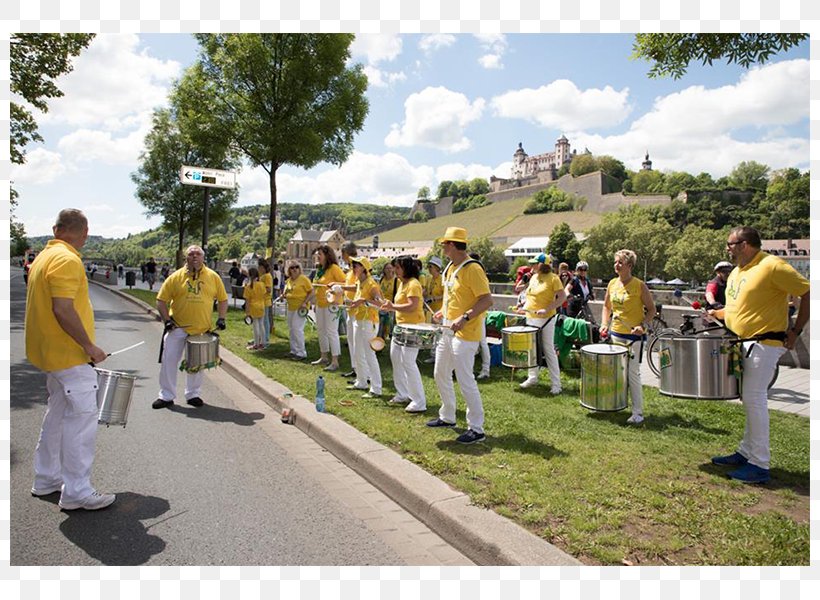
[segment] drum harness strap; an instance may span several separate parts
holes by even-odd
[[[540,326],[528,325],[532,327],[537,327],[536,338],[536,363],[541,366],[546,366],[546,358],[544,355],[542,344],[543,329],[558,315],[557,311]]]
[[[474,259],[467,259],[457,267],[450,278],[446,277],[450,268],[453,264],[452,261],[448,263],[442,273],[442,282],[444,290],[442,309],[442,314],[446,315],[448,306],[450,285],[449,284],[448,279],[455,280],[460,270],[464,267],[472,263],[481,265],[481,263]],[[447,320],[445,315],[444,320]]]
[[[741,344],[745,342],[757,342],[765,340],[772,340],[784,342],[786,338],[786,331],[778,331],[776,332],[765,332],[761,334],[747,338],[740,338],[732,339],[727,341],[728,348],[725,352],[729,354],[729,373],[740,379],[742,378],[743,364],[743,354],[741,348]],[[745,358],[749,357],[754,348],[754,344],[751,344],[745,354]],[[737,335],[726,327],[724,326],[727,332]]]
[[[640,364],[642,362],[644,351],[644,346],[646,339],[646,335],[625,334],[609,331],[610,340],[615,344],[625,346],[629,349],[630,353],[632,353],[632,347],[636,342],[640,341],[640,348],[638,356]],[[628,343],[623,343],[617,342],[612,338],[617,338],[628,341]]]

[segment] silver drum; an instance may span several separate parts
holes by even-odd
[[[441,327],[425,323],[420,323],[416,324],[396,324],[393,328],[391,335],[396,344],[407,347],[422,349],[433,349],[437,344],[441,335]]]
[[[126,425],[136,377],[126,373],[96,368],[98,385],[97,394],[97,402],[99,411],[98,418],[98,424],[113,425]]]
[[[219,353],[219,339],[218,335],[211,333],[206,333],[197,335],[191,335],[187,337],[186,346],[185,370],[189,372],[196,372],[203,369],[214,368],[220,364]]]
[[[580,351],[581,373],[581,405],[588,409],[598,411],[619,411],[627,407],[628,375],[629,352],[626,347],[612,344],[592,344],[581,347]]]
[[[729,372],[729,357],[727,350],[732,337],[726,336],[707,335],[702,333],[694,336],[672,335],[663,335],[658,339],[660,372],[660,392],[665,395],[685,398],[706,399],[733,399],[741,396],[737,378]]]
[[[515,326],[502,328],[501,332],[502,336],[502,364],[509,367],[518,368],[532,368],[538,366],[537,357],[537,336],[538,328],[530,326]]]

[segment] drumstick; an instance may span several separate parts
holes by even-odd
[[[114,352],[108,353],[107,355],[108,357],[127,351],[137,347],[145,343],[144,341],[137,342],[139,343],[133,345]]]

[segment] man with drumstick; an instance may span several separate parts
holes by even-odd
[[[61,492],[59,507],[64,510],[97,510],[112,505],[116,496],[95,491],[90,482],[97,432],[97,374],[91,364],[104,362],[108,353],[95,345],[94,316],[89,296],[87,280],[79,251],[88,238],[88,223],[84,214],[78,209],[64,209],[59,214],[53,229],[54,237],[31,266],[28,283],[25,324],[27,358],[33,365],[46,373],[48,403],[34,457],[35,478],[31,493],[39,497]]]
[[[452,378],[454,371],[467,405],[466,415],[468,430],[457,438],[457,442],[467,444],[483,441],[485,437],[483,426],[484,414],[482,399],[473,372],[474,359],[481,339],[481,323],[487,310],[491,307],[493,302],[486,273],[479,262],[470,259],[466,251],[467,241],[466,229],[458,227],[449,227],[442,238],[436,241],[442,244],[443,250],[450,263],[443,272],[444,296],[442,308],[433,317],[444,326],[443,333],[437,347],[434,376],[442,402],[438,418],[427,422],[428,427],[454,427],[456,419],[456,396]]]
[[[176,395],[178,366],[184,352],[188,335],[200,335],[211,330],[211,316],[214,300],[218,301],[218,316],[215,326],[222,331],[226,328],[225,319],[228,307],[228,299],[221,277],[214,271],[204,265],[204,252],[200,246],[192,245],[187,250],[185,267],[179,269],[166,279],[157,296],[157,307],[165,325],[159,380],[160,390],[158,399],[151,406],[156,410],[173,405]],[[186,403],[198,408],[203,405],[200,392],[204,375],[202,371],[187,374],[185,393]]]
[[[709,310],[709,314],[725,320],[727,328],[744,340],[742,344],[742,386],[741,397],[746,417],[744,436],[736,452],[730,455],[713,457],[711,462],[717,465],[738,467],[729,473],[728,477],[747,483],[766,483],[770,478],[770,453],[768,399],[768,384],[772,379],[777,362],[787,349],[792,349],[809,319],[810,283],[790,265],[781,259],[761,251],[760,234],[752,227],[738,227],[730,231],[726,245],[727,253],[735,265],[726,282],[726,309]],[[789,328],[788,309],[788,295],[800,296],[800,306],[794,325]]]

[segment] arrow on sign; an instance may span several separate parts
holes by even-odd
[[[191,174],[190,171],[186,171],[185,174],[186,179],[190,179],[191,178]]]

